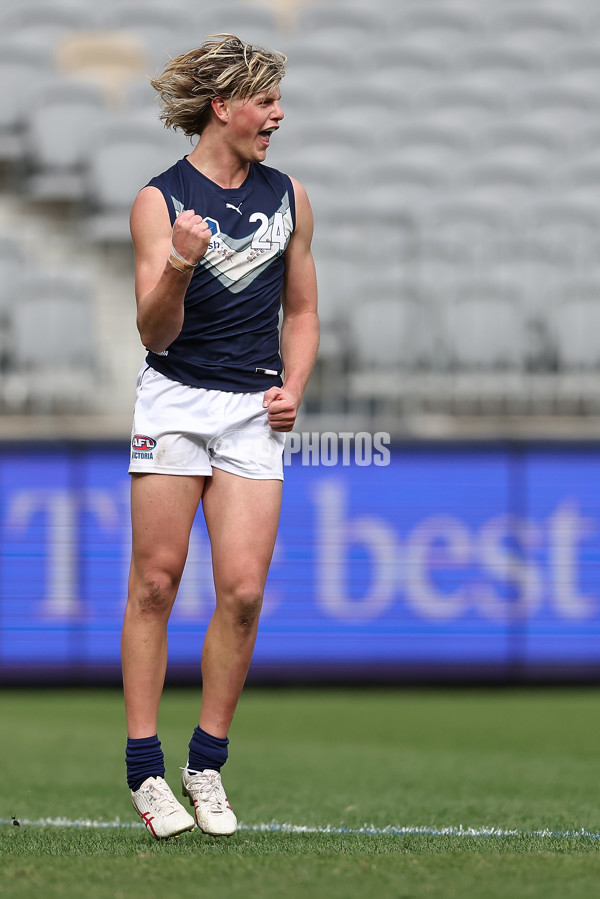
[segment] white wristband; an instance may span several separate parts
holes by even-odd
[[[200,262],[191,263],[179,254],[175,248],[173,244],[171,246],[171,251],[170,255],[177,260],[191,269],[189,270],[195,269]]]

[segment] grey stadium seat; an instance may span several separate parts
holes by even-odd
[[[422,226],[424,237],[446,246],[454,258],[466,260],[486,259],[492,247],[498,245],[500,241],[513,231],[515,225],[511,211],[506,203],[495,203],[489,199],[461,195],[445,199],[438,199],[423,213]]]
[[[569,45],[583,36],[582,24],[577,17],[576,3],[570,11],[553,9],[542,5],[535,6],[525,4],[505,9],[500,6],[497,14],[491,16],[490,30],[498,40],[512,47],[522,47],[534,53],[542,53],[547,56],[561,48]]]
[[[33,170],[27,184],[30,195],[36,199],[56,201],[79,201],[85,196],[84,169],[90,133],[107,114],[103,90],[91,83],[58,77],[42,85],[32,97],[26,132],[26,151],[29,163]]]
[[[35,50],[9,41],[0,41],[0,82],[2,86],[0,93],[0,161],[14,161],[21,157],[24,145],[24,131],[31,95],[51,74],[49,59]]]
[[[0,371],[4,372],[8,361],[8,356],[10,349],[11,327],[13,312],[17,302],[17,296],[15,286],[21,274],[25,260],[24,252],[18,241],[6,235],[0,235]]]
[[[63,275],[36,274],[31,273],[20,278],[14,287],[19,300],[15,305],[11,317],[10,365],[3,383],[3,400],[9,408],[31,411],[88,411],[93,404],[94,383],[97,376],[97,370],[89,289],[80,279]]]
[[[198,37],[193,39],[188,50],[202,42],[207,35],[213,33],[232,33],[246,41],[272,49],[283,50],[277,24],[277,10],[266,5],[256,3],[250,4],[222,0],[213,4],[197,4],[192,17],[195,33]]]
[[[597,120],[600,110],[600,102],[594,84],[573,85],[546,77],[543,83],[533,84],[521,91],[515,104],[515,108],[530,124],[542,123],[560,128],[567,134],[574,127],[580,127]]]
[[[327,3],[307,4],[299,6],[296,18],[298,32],[305,36],[307,40],[312,41],[316,39],[324,45],[328,42],[334,43],[339,42],[348,49],[352,46],[357,46],[359,42],[366,43],[369,37],[376,39],[381,29],[381,19],[373,13],[372,7],[355,4],[350,4],[340,11],[339,4]]]
[[[160,111],[158,94],[151,85],[148,75],[143,75],[132,79],[123,87],[122,98],[125,109],[133,111],[144,109],[150,110],[156,118],[159,116]]]
[[[397,4],[395,10],[391,17],[390,29],[402,43],[407,43],[415,47],[434,50],[449,54],[454,58],[463,54],[481,41],[486,29],[486,17],[480,13],[480,9],[466,5],[456,4],[429,3],[406,7],[402,4]]]
[[[433,90],[448,83],[448,79],[451,75],[452,61],[450,55],[444,48],[414,47],[405,39],[400,39],[395,31],[383,35],[371,45],[367,44],[363,52],[366,56],[364,71],[361,71],[361,82],[368,84],[373,81],[385,98],[393,98],[394,92],[401,91],[412,97],[414,109],[419,110],[419,94],[424,91]]]
[[[376,370],[401,371],[434,364],[436,349],[436,322],[430,315],[431,310],[416,286],[395,280],[391,285],[367,283],[359,300],[353,306],[350,319],[351,333],[351,366],[353,370]]]
[[[486,84],[492,89],[502,84],[505,90],[510,91],[512,97],[518,97],[518,91],[536,82],[542,73],[546,75],[545,60],[538,59],[525,49],[503,46],[489,38],[464,52],[457,60],[455,70],[459,77],[471,78],[480,85]]]
[[[449,298],[445,308],[444,329],[447,353],[451,367],[457,370],[491,370],[504,369],[523,370],[526,366],[529,347],[526,318],[519,302],[519,297],[514,291],[500,287],[488,280],[477,282],[466,282],[456,287],[454,296]]]
[[[523,119],[518,118],[506,120],[491,124],[481,131],[479,144],[483,155],[490,154],[496,159],[513,160],[543,168],[553,159],[559,159],[566,150],[569,138],[560,127],[553,128]]]
[[[100,19],[100,25],[105,29],[123,32],[141,41],[153,71],[161,71],[171,55],[173,57],[190,49],[189,18],[184,7],[174,3],[170,6],[133,4],[125,5],[110,5]]]
[[[492,153],[492,158],[480,160],[467,160],[460,176],[457,180],[458,187],[470,198],[482,198],[486,197],[494,202],[503,200],[515,204],[515,209],[529,204],[534,196],[545,186],[546,173],[532,160],[516,160],[494,159]]]
[[[600,258],[600,210],[593,197],[579,202],[570,200],[564,196],[544,197],[536,201],[527,211],[524,226],[527,232],[535,235],[546,244],[549,253],[556,259],[569,267],[578,263],[586,265],[596,264]]]
[[[498,122],[506,112],[508,104],[506,92],[500,85],[496,87],[472,83],[467,75],[459,79],[451,78],[444,83],[419,92],[416,99],[416,104],[424,121],[441,128],[448,127],[463,135],[476,136],[481,129],[493,122]]]
[[[600,281],[587,283],[572,284],[565,292],[565,296],[554,304],[547,310],[546,319],[555,350],[559,367],[564,370],[571,370],[595,368],[600,367],[600,341],[598,337],[600,330]]]
[[[89,236],[94,241],[106,243],[130,243],[129,216],[132,203],[138,191],[155,175],[159,174],[175,162],[182,155],[177,137],[163,129],[160,123],[136,123],[124,118],[100,128],[95,134],[91,146],[86,174],[87,195],[92,209],[86,223]]]
[[[80,3],[52,2],[48,3],[36,2],[24,2],[16,6],[0,11],[0,31],[4,37],[13,39],[33,48],[53,50],[59,45],[60,41],[73,32],[93,28],[96,21],[96,12],[93,6]]]

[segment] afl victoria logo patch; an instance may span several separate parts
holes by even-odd
[[[153,459],[153,451],[157,444],[156,440],[148,436],[137,434],[132,437],[132,458],[137,459]]]

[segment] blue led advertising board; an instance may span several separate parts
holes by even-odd
[[[386,446],[376,461],[351,453],[345,458],[288,450],[280,531],[270,573],[252,671],[284,679],[310,671],[346,677],[414,672],[495,671],[502,677],[535,670],[600,672],[600,451],[594,446],[483,445]],[[90,677],[118,673],[120,630],[125,601],[130,549],[128,446],[83,444],[0,445],[0,674],[5,683],[27,671]],[[188,563],[170,624],[169,669],[198,673],[202,639],[214,605],[209,544],[200,513],[193,530]]]

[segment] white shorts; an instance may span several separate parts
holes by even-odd
[[[272,430],[268,424],[267,411],[262,405],[264,393],[239,393],[191,387],[170,379],[144,364],[138,377],[132,436],[129,473],[153,473],[201,476],[211,475],[214,467],[251,479],[283,479],[283,453],[285,434]]]

